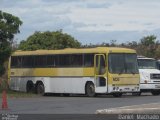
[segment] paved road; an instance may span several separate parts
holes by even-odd
[[[137,96],[125,95],[120,98],[115,98],[111,96],[108,95],[104,96],[100,96],[93,98],[91,98],[83,96],[68,97],[52,96],[39,97],[27,98],[9,98],[8,101],[9,110],[4,111],[0,110],[0,113],[7,112],[12,113],[23,114],[21,113],[30,114],[93,114],[95,113],[97,109],[105,109],[110,108],[127,106],[134,105],[146,104],[151,103],[155,103],[160,102],[160,96],[153,96],[149,94],[145,95],[144,94],[141,96]],[[0,102],[1,104],[1,100],[0,98]]]

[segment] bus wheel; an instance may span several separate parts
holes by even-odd
[[[159,95],[160,95],[160,90],[155,90],[151,91],[152,95],[156,95],[154,96]]]
[[[38,82],[37,89],[37,94],[42,95],[43,97],[44,93],[44,86],[42,82],[40,82],[39,84]]]
[[[89,82],[90,83],[87,83],[85,90],[87,96],[90,97],[94,97],[95,95],[95,88],[93,83]]]
[[[27,93],[31,93],[34,92],[34,85],[32,81],[28,81],[26,87],[26,89]]]
[[[121,97],[122,95],[122,93],[113,93],[113,96],[116,97]]]

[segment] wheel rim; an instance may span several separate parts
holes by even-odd
[[[88,95],[93,95],[95,90],[94,86],[93,86],[91,83],[88,87],[87,91]]]
[[[33,92],[33,87],[34,87],[32,83],[28,82],[26,88],[27,92],[30,93],[28,92]]]
[[[91,93],[93,92],[92,86],[90,85],[88,90],[90,94]]]
[[[38,88],[38,94],[44,94],[44,86],[43,85],[39,85]]]

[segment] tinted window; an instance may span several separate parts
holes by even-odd
[[[84,67],[90,67],[94,66],[94,54],[84,54]]]
[[[122,54],[110,54],[109,57],[109,69],[111,73],[124,73],[125,71],[124,59],[124,55]]]
[[[18,63],[17,57],[13,56],[11,58],[11,67],[17,67]]]
[[[74,54],[70,56],[70,60],[71,66],[78,67],[82,66],[83,64],[83,59],[82,54]]]
[[[52,67],[55,66],[55,56],[51,55],[48,55],[47,58],[47,65],[48,67]]]
[[[47,61],[46,57],[47,59],[47,57],[43,55],[42,56],[40,55],[38,56],[34,56],[35,62],[34,67],[46,67],[47,65],[46,66]]]
[[[134,73],[132,74],[138,73],[137,58],[136,54],[124,54],[118,53],[116,54],[109,54],[109,71],[112,73],[120,73],[118,74],[126,73],[124,74],[129,73]]]
[[[137,56],[136,54],[125,54],[125,61],[126,69],[126,73],[138,73],[138,69]]]
[[[12,56],[11,59],[11,67],[15,68],[17,67],[21,68],[19,67],[22,67],[22,57],[20,56]]]
[[[22,59],[22,67],[33,67],[34,65],[34,57],[32,56],[25,56],[21,57]]]
[[[84,67],[82,66],[87,67],[93,67],[94,65],[94,54],[66,54],[64,55],[41,55],[25,56],[12,56],[11,59],[11,67],[17,67],[17,68],[21,67],[26,68],[30,67],[34,68],[38,67],[36,68],[51,67]]]

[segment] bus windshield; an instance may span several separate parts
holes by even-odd
[[[157,67],[156,60],[150,59],[138,59],[138,63],[139,69],[157,69]]]
[[[131,74],[131,73],[133,74],[138,73],[137,57],[137,55],[132,53],[131,54],[123,53],[125,54],[121,53],[111,53],[113,54],[109,54],[109,72],[111,73],[126,74]]]

